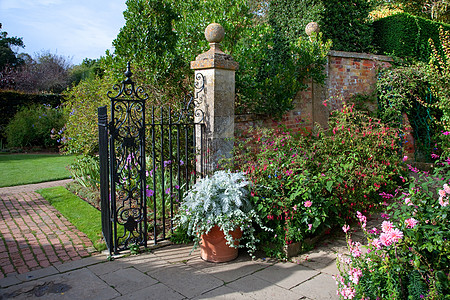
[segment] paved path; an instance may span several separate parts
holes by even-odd
[[[243,252],[232,262],[216,264],[201,261],[198,250],[189,256],[191,245],[169,245],[138,256],[125,257],[107,262],[105,255],[97,255],[77,261],[70,262],[28,273],[2,279],[0,284],[3,288],[0,293],[0,299],[31,299],[41,297],[45,299],[213,299],[261,299],[339,299],[336,295],[336,285],[331,275],[335,273],[334,254],[317,251],[309,255],[309,260],[302,259],[298,264],[289,262],[285,263],[269,259],[252,260]]]
[[[77,260],[90,255],[85,248],[92,247],[92,243],[83,233],[78,230],[52,206],[35,191],[41,188],[64,185],[68,180],[39,184],[4,188],[0,188],[0,232],[1,236],[0,243],[0,278],[10,275],[20,274],[69,261]]]
[[[294,258],[289,262],[261,258],[253,260],[244,252],[240,252],[239,258],[231,262],[218,264],[205,262],[200,259],[198,250],[189,256],[191,245],[170,245],[149,251],[141,255],[117,258],[113,261],[108,261],[103,253],[81,259],[88,254],[85,249],[89,244],[89,240],[69,223],[51,206],[32,190],[48,186],[46,184],[32,187],[0,189],[2,219],[0,223],[0,231],[3,237],[0,241],[0,264],[3,276],[0,280],[0,299],[117,299],[270,299],[308,299],[312,300],[337,299],[335,282],[332,276],[338,273],[335,263],[336,254],[346,252],[345,236],[340,231],[331,238],[323,239],[314,250]],[[361,239],[362,235],[358,232],[353,236],[353,240]],[[65,182],[54,183],[50,185],[63,185]]]

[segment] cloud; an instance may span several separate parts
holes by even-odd
[[[74,63],[79,64],[84,57],[97,58],[104,55],[105,51],[112,48],[112,41],[117,35],[124,22],[122,11],[126,8],[124,1],[112,0],[98,0],[94,1],[80,0],[65,1],[59,0],[2,0],[1,7],[8,17],[4,19],[3,29],[13,36],[22,36],[26,47],[24,51],[31,54],[44,50],[48,50],[52,53],[58,52],[59,55],[74,57]]]

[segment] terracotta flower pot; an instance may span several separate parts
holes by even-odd
[[[226,242],[225,236],[218,226],[214,226],[208,234],[203,234],[201,238],[200,248],[201,252],[201,258],[206,261],[213,262],[225,262],[230,261],[234,259],[238,256],[238,249],[228,246]],[[242,237],[242,232],[239,227],[230,233],[234,239],[238,239]],[[238,241],[234,244],[238,245]]]

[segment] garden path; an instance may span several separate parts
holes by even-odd
[[[89,255],[87,249],[93,245],[85,234],[76,229],[69,221],[35,191],[42,188],[64,185],[71,180],[58,181],[20,186],[0,188],[0,235],[0,278],[16,274],[21,274],[69,261],[78,260]]]

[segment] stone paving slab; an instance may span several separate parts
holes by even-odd
[[[18,299],[32,299],[36,298],[53,299],[112,299],[121,295],[118,292],[86,268],[75,270],[71,272],[55,275],[39,279],[40,280],[26,282],[19,285],[10,287],[1,291],[0,298],[5,299],[13,298]]]
[[[234,281],[240,278],[254,273],[270,266],[275,262],[271,262],[253,261],[247,253],[241,251],[237,259],[233,261],[224,263],[212,263],[202,260],[199,256],[187,262],[188,265],[200,270],[205,273],[213,276],[225,282],[226,283]]]
[[[52,186],[57,186],[68,182],[68,180],[55,182],[4,188],[0,188],[0,233],[1,237],[0,242],[0,279],[9,275],[22,274],[51,266],[57,266],[65,262],[75,261],[90,255],[86,249],[92,247],[92,243],[86,235],[78,230],[73,225],[42,197],[32,190]]]
[[[52,267],[29,273],[11,276],[14,280],[6,278],[0,279],[0,299],[35,299],[41,293],[44,299],[185,299],[234,299],[238,300],[283,298],[283,300],[294,299],[336,299],[336,284],[330,275],[296,263],[271,260],[253,260],[243,252],[236,260],[225,263],[209,263],[199,259],[199,253],[189,255],[190,245],[171,245],[145,253],[119,258],[108,262],[105,254],[63,264],[58,268]]]
[[[319,274],[319,272],[301,265],[297,265],[290,262],[285,263],[278,263],[271,266],[261,271],[254,273],[254,277],[255,276],[264,280],[282,287],[286,289],[291,289],[300,284],[310,279]]]
[[[339,298],[336,293],[337,287],[335,281],[331,275],[327,274],[321,273],[307,281],[293,288],[292,291],[298,295],[301,295],[310,299],[321,300],[338,300]]]
[[[223,285],[224,282],[212,276],[202,272],[194,268],[181,263],[177,263],[169,266],[151,274],[152,277],[188,298],[192,298],[219,287]]]
[[[300,298],[299,295],[291,291],[271,282],[262,279],[253,275],[249,275],[226,285],[235,291],[242,293],[254,299],[278,299],[289,300],[294,299],[296,300]]]

